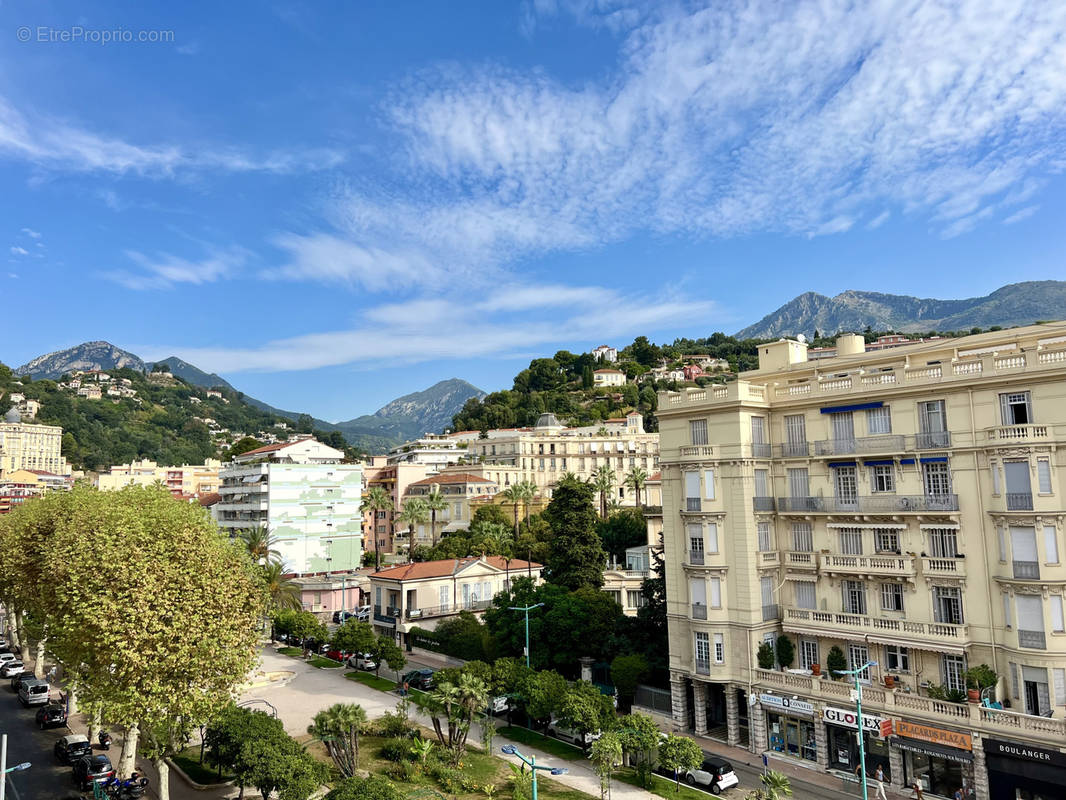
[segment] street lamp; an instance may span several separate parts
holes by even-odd
[[[3,734],[0,740],[0,800],[4,800],[6,789],[7,779],[6,777],[8,773],[25,770],[31,767],[31,762],[24,762],[9,768],[7,766],[7,734]]]
[[[544,603],[539,603],[525,607],[509,607],[509,610],[522,611],[525,613],[525,647],[526,665],[528,669],[530,665],[529,632],[529,611],[544,605]]]
[[[537,800],[537,770],[546,770],[552,775],[562,775],[568,773],[568,769],[543,766],[537,766],[535,762],[535,756],[526,757],[513,745],[509,744],[501,747],[501,750],[504,754],[517,756],[522,762],[530,767],[532,771],[532,795],[531,800]]]
[[[862,685],[858,677],[871,667],[878,666],[878,661],[869,661],[862,666],[851,670],[837,670],[837,674],[850,675],[854,677],[857,708],[857,732],[859,748],[859,753],[862,793],[863,800],[868,800],[868,791],[865,761],[864,734],[861,702],[862,698]]]

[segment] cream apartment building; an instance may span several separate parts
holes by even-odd
[[[473,511],[471,503],[476,497],[491,500],[498,490],[498,485],[486,478],[463,472],[446,472],[409,484],[403,499],[404,503],[413,498],[425,499],[436,490],[448,505],[436,513],[436,530],[432,530],[433,525],[432,514],[424,523],[415,524],[414,545],[433,546],[444,534],[468,528],[472,519]],[[396,530],[395,536],[403,545],[412,544],[406,541],[409,529]]]
[[[622,504],[630,506],[639,504],[631,488],[624,484],[624,477],[634,467],[640,467],[650,474],[658,471],[659,453],[659,433],[645,433],[642,414],[633,411],[624,418],[605,421],[602,425],[567,428],[551,413],[541,415],[535,427],[487,432],[487,436],[468,443],[469,460],[478,462],[490,470],[495,465],[515,467],[513,474],[507,474],[501,488],[506,488],[506,480],[530,481],[548,497],[552,486],[568,472],[584,480],[590,478],[598,467],[606,465],[614,471],[616,482],[612,497]]]
[[[663,509],[674,718],[679,725],[815,768],[853,774],[859,762],[851,686],[826,676],[830,650],[839,647],[851,669],[878,662],[862,675],[866,766],[871,773],[880,765],[894,787],[921,783],[929,796],[952,796],[960,786],[977,798],[1058,797],[1066,780],[1066,634],[1063,621],[1066,409],[1066,322],[865,352],[862,336],[841,336],[835,358],[808,361],[805,343],[785,340],[759,347],[759,368],[728,384],[659,395]],[[937,698],[965,691],[967,667],[990,664],[999,676],[984,705]],[[759,669],[756,649],[782,635],[793,641],[796,656],[788,669]],[[893,735],[881,738],[881,721],[892,722]]]
[[[214,459],[208,459],[201,465],[161,466],[152,460],[145,459],[111,467],[108,473],[100,474],[96,480],[97,487],[103,491],[113,491],[129,485],[149,486],[158,482],[163,485],[175,496],[192,496],[197,497],[218,491],[221,461]]]
[[[0,425],[0,478],[6,473],[24,469],[41,471],[61,475],[68,475],[72,472],[61,452],[63,429],[58,426],[23,423],[19,412],[13,408],[4,417]]]

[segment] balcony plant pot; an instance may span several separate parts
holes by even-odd
[[[818,663],[813,663],[811,666],[812,676],[817,677],[821,677],[821,665]]]
[[[884,684],[887,689],[893,689],[895,685],[895,676],[887,673],[884,677]]]
[[[973,703],[978,703],[980,700],[980,689],[967,689],[967,698],[968,702]]]

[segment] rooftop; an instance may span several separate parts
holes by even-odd
[[[414,486],[438,484],[481,483],[492,483],[488,479],[465,473],[451,474],[444,473],[413,482],[408,486]]]
[[[487,556],[483,557],[468,557],[460,559],[448,559],[433,561],[410,563],[372,573],[371,577],[398,581],[421,580],[451,576],[480,561],[499,570],[521,571],[530,568],[540,569],[542,565],[518,559],[507,560],[499,556]]]

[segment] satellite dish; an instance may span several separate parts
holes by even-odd
[[[807,338],[804,334],[800,333],[802,334],[798,334],[796,338],[799,343],[805,343],[807,342]]]

